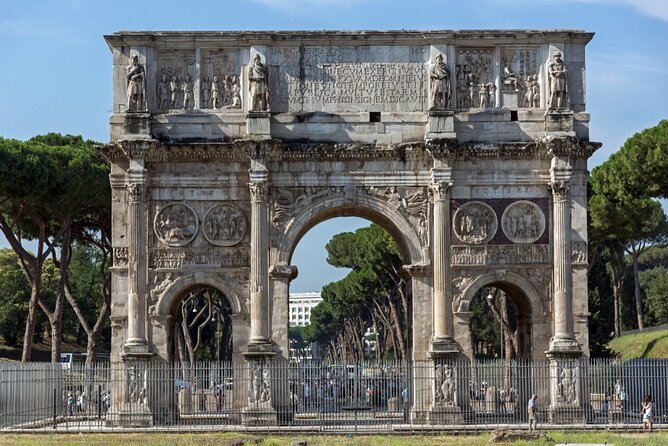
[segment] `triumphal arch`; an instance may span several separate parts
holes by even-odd
[[[181,301],[193,287],[208,286],[223,292],[232,311],[233,361],[245,361],[261,381],[273,378],[261,372],[267,363],[288,360],[288,298],[290,282],[299,272],[290,261],[297,242],[311,227],[328,218],[359,215],[382,225],[400,244],[410,284],[413,360],[438,360],[473,355],[469,333],[469,302],[482,287],[502,288],[516,306],[520,357],[552,359],[558,376],[562,362],[588,355],[587,250],[587,159],[600,145],[589,141],[589,119],[585,99],[585,47],[593,34],[574,30],[485,31],[120,32],[105,37],[113,55],[113,107],[110,142],[102,149],[111,166],[113,221],[112,316],[113,360],[132,365],[127,379],[142,382],[140,361],[174,361],[174,320]],[[245,423],[272,423],[271,411],[283,398],[275,392],[259,401],[250,394],[244,406]],[[116,401],[117,423],[124,424],[123,403],[136,402],[153,407],[126,386]]]

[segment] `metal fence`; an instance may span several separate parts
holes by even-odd
[[[500,427],[527,427],[527,402],[533,393],[539,394],[539,423],[586,428],[637,429],[641,421],[641,398],[651,393],[655,402],[655,420],[660,428],[668,415],[668,360],[595,360],[571,361],[568,368],[558,368],[549,361],[493,361],[459,361],[436,364],[431,361],[403,363],[267,363],[263,379],[258,378],[248,363],[237,364],[212,362],[191,364],[150,362],[142,363],[97,364],[93,367],[77,364],[67,371],[58,364],[42,363],[0,363],[0,428],[6,431],[44,430],[73,431],[182,430],[192,431],[233,430],[297,430],[327,432],[406,432],[452,430],[483,430]],[[255,406],[264,408],[265,426],[250,426],[247,421],[252,399],[265,402]],[[563,379],[564,370],[577,371]],[[258,395],[266,391],[266,399]],[[564,410],[572,415],[564,417]]]

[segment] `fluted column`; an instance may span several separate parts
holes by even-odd
[[[146,250],[146,227],[145,223],[146,193],[146,172],[144,165],[143,157],[131,157],[130,162],[130,167],[127,172],[127,194],[128,202],[127,206],[128,242],[128,289],[127,312],[127,337],[123,352],[127,354],[138,353],[147,353],[146,324],[146,289],[147,285],[146,274],[147,267]]]
[[[450,287],[450,210],[449,203],[451,184],[447,179],[440,178],[434,173],[430,189],[433,199],[433,325],[433,335],[431,351],[432,356],[458,352],[454,339],[454,330],[452,308],[452,298]]]
[[[251,329],[250,344],[264,344],[269,343],[268,296],[268,250],[267,199],[268,187],[266,170],[251,171],[251,182],[249,183],[251,199],[251,266],[250,289],[251,317]]]
[[[573,306],[572,283],[571,250],[571,219],[569,185],[571,169],[568,159],[555,156],[552,161],[550,189],[552,196],[553,220],[553,288],[554,292],[553,303],[554,336],[550,343],[549,350],[555,353],[563,352],[567,353],[571,352],[575,353],[580,351],[579,345],[575,339],[573,327]]]

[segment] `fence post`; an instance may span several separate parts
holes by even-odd
[[[53,391],[53,429],[57,429],[57,390],[54,386]]]

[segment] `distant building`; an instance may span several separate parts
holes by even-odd
[[[304,293],[291,293],[289,297],[289,326],[304,326],[310,324],[311,309],[318,305],[322,300],[321,296],[319,292],[306,292]]]

